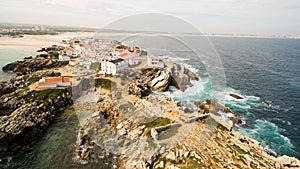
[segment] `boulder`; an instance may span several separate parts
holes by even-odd
[[[230,95],[229,93],[230,96],[236,99],[242,99],[244,98],[236,94],[231,93]]]
[[[277,161],[282,167],[287,168],[300,168],[300,160],[298,160],[298,159],[294,157],[290,157],[286,155],[284,155],[282,156],[277,158]]]

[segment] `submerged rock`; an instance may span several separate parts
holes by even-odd
[[[238,95],[234,94],[230,93],[232,94],[229,94],[230,96],[236,99],[242,99],[244,98]]]

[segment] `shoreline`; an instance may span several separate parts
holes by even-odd
[[[20,45],[15,45],[17,46],[32,47],[36,47],[37,45],[41,45],[37,42],[42,41],[46,40],[44,41],[45,44],[51,43],[51,44],[47,46],[49,46],[54,44],[54,42],[59,42],[58,39],[56,40],[53,39],[53,36],[56,36],[54,35],[31,35],[24,37],[26,41],[22,41],[25,40],[22,38],[8,38],[13,40],[17,39],[18,42],[19,39],[23,39],[19,41]],[[15,47],[12,45],[8,45],[11,43],[3,43],[3,46],[8,46]],[[25,43],[27,43],[26,40],[32,40],[33,42],[26,45]],[[0,39],[0,48],[1,46],[1,37]],[[6,42],[14,42],[9,40]],[[241,135],[246,137],[248,137],[242,134]],[[64,36],[60,34],[60,35],[57,36]],[[71,35],[69,35],[69,36],[73,36]],[[52,39],[51,38],[49,37],[52,37]],[[73,35],[74,36],[74,33]],[[35,37],[32,37],[33,36]],[[36,37],[37,36],[39,37]]]
[[[96,32],[63,32],[65,33],[60,33],[56,35],[23,35],[24,37],[13,38],[8,36],[4,36],[0,37],[0,48],[3,47],[31,47],[38,48],[47,47],[53,45],[58,45],[61,40],[66,38],[74,36],[74,37],[77,36],[81,35],[82,36],[91,36],[96,34]]]

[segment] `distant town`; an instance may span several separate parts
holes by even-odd
[[[123,30],[125,31],[117,30],[110,30],[98,28],[73,27],[60,26],[40,25],[30,24],[4,23],[0,23],[0,37],[2,36],[21,37],[24,35],[55,35],[64,32],[107,32],[126,33],[130,32],[130,31]],[[192,33],[178,33],[178,34],[194,36],[206,36],[211,37],[209,36],[224,37],[234,37],[255,38],[270,38],[291,39],[299,39],[300,35],[295,34],[287,35],[282,35],[262,34],[258,34],[226,33],[209,33],[205,32],[207,33],[196,34]],[[163,32],[150,32],[153,33],[165,33]]]

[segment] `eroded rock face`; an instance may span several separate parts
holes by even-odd
[[[1,102],[0,105],[3,109],[6,105],[9,112],[5,115],[0,116],[0,159],[8,156],[14,155],[26,147],[29,147],[36,143],[40,138],[41,135],[45,132],[48,127],[50,123],[58,113],[63,111],[66,106],[71,104],[72,102],[71,94],[67,90],[61,89],[51,89],[51,91],[27,91],[17,92],[10,96],[6,96],[10,99],[3,99],[6,103]],[[6,97],[5,95],[0,98]]]
[[[178,89],[182,91],[185,91],[187,88],[192,86],[191,80],[199,80],[195,73],[186,68],[182,65],[170,62],[171,61],[164,61],[165,65],[166,65],[168,70],[169,70],[171,77],[172,75],[172,80],[170,83],[170,85],[174,86]]]
[[[181,65],[173,63],[170,62],[167,66],[166,68],[162,69],[154,68],[150,68],[142,70],[139,73],[132,82],[129,87],[129,93],[132,94],[142,97],[148,96],[151,92],[152,90],[161,91],[165,91],[167,90],[169,86],[173,86],[182,91],[186,90],[188,87],[192,86],[191,81],[192,80],[199,80],[197,76],[192,72]],[[165,61],[168,62],[170,61]]]
[[[56,60],[50,59],[46,59],[39,57],[38,58],[26,59],[25,59],[22,61],[16,61],[8,64],[3,67],[2,68],[3,71],[11,71],[16,73],[20,75],[30,74],[31,72],[35,72],[35,71],[47,69],[52,68],[56,68],[64,66],[68,64],[68,62],[63,62]]]
[[[277,158],[277,162],[279,163],[281,168],[300,168],[300,160],[299,160],[294,157],[290,157],[285,155]]]

